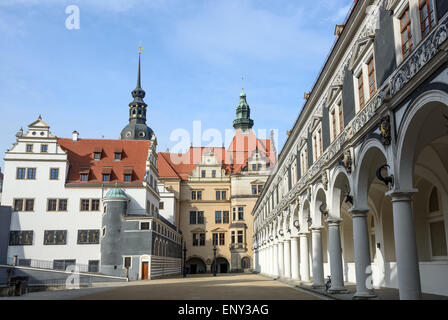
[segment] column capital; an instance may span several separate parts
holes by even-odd
[[[326,221],[329,225],[330,226],[335,225],[339,226],[342,221],[342,219],[333,217],[329,217]]]
[[[299,234],[299,237],[306,237],[311,233],[308,231],[304,232],[300,232]]]
[[[416,189],[402,190],[395,189],[386,193],[386,196],[388,196],[392,198],[392,202],[398,202],[407,201],[411,201],[414,194],[419,192],[418,191],[420,190]]]
[[[353,207],[349,209],[348,212],[352,214],[353,218],[362,217],[366,217],[370,209],[364,208],[353,208]]]
[[[322,226],[313,226],[310,228],[311,232],[315,233],[318,232],[320,233],[323,228],[324,230],[324,227]]]

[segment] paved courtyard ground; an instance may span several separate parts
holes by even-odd
[[[112,284],[86,289],[39,292],[33,293],[20,297],[2,298],[7,299],[72,300],[188,300],[318,300],[326,298],[258,275],[250,274],[230,274],[214,277],[210,275],[190,276],[186,278],[179,277],[177,278],[132,282],[125,284]]]

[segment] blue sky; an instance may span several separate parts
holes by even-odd
[[[32,122],[41,114],[44,121],[50,125],[52,133],[60,137],[70,137],[73,130],[77,130],[82,138],[117,138],[128,120],[128,105],[132,99],[130,93],[135,88],[138,56],[137,47],[140,41],[145,49],[142,58],[142,86],[147,94],[145,101],[149,106],[149,124],[155,132],[159,141],[158,151],[164,151],[177,143],[170,141],[170,133],[179,127],[192,132],[194,120],[201,120],[203,129],[215,128],[222,131],[231,128],[242,85],[241,76],[245,77],[244,84],[256,129],[278,129],[280,148],[286,140],[286,131],[291,128],[304,103],[303,94],[311,89],[335,39],[334,26],[343,23],[353,0],[318,0],[310,1],[288,0],[15,0],[0,0],[0,149],[2,156],[15,140],[15,133]],[[66,6],[75,4],[80,8],[80,30],[69,30],[65,28]]]

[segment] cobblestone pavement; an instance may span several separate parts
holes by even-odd
[[[106,291],[96,292],[74,298],[78,300],[113,300],[119,299],[132,300],[319,300],[325,298],[287,285],[258,275],[250,274],[239,274],[237,275],[223,275],[215,277],[210,275],[194,276],[190,276],[186,278],[164,279],[130,283],[119,288],[110,288]]]

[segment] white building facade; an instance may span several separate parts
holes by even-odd
[[[420,299],[422,292],[448,296],[448,233],[448,101],[447,52],[448,2],[441,0],[392,0],[388,1],[368,0],[356,2],[344,26],[338,26],[336,43],[312,91],[306,95],[307,100],[279,157],[278,167],[268,181],[253,211],[256,271],[267,275],[300,281],[322,288],[326,276],[331,276],[331,293],[346,292],[345,282],[357,283],[356,298],[375,298],[375,287],[399,288],[400,299]]]

